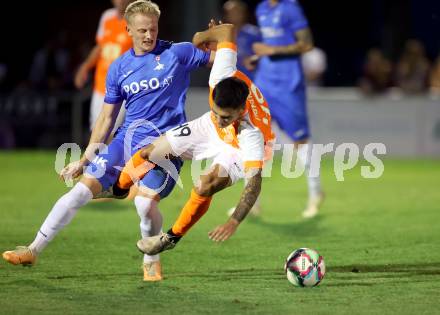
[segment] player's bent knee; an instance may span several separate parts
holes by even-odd
[[[159,194],[154,190],[144,186],[139,186],[138,189],[136,197],[141,197],[148,198],[157,202],[159,202],[161,198]]]
[[[96,178],[87,176],[83,176],[80,182],[82,183],[89,188],[93,195],[94,196],[95,196],[102,191],[102,186],[100,182]]]
[[[207,184],[200,183],[198,186],[194,187],[195,192],[200,196],[209,197],[213,195],[213,190],[211,186]]]
[[[200,195],[201,196],[209,197],[229,186],[231,181],[229,177],[220,177],[216,175],[212,174],[210,174],[202,177],[200,182],[198,186],[196,187],[195,188],[196,193]]]

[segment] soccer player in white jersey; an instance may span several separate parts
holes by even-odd
[[[265,153],[270,151],[274,136],[270,126],[271,118],[268,106],[262,94],[249,78],[237,69],[237,54],[234,35],[234,27],[230,24],[222,24],[196,34],[193,40],[194,44],[201,45],[211,42],[217,42],[217,50],[209,81],[211,111],[194,120],[169,131],[154,142],[134,155],[120,175],[118,188],[128,189],[134,177],[148,175],[149,169],[173,156],[179,156],[185,159],[200,160],[213,157],[213,163],[208,173],[200,177],[200,183],[193,188],[189,199],[183,208],[178,219],[169,231],[156,236],[143,238],[136,244],[142,252],[152,255],[174,247],[177,242],[208,209],[213,195],[217,192],[233,184],[245,176],[248,180],[235,211],[225,224],[218,226],[208,234],[213,241],[223,241],[232,236],[252,207],[260,192],[262,179],[261,174]],[[145,170],[139,173],[139,169]]]
[[[92,132],[90,142],[83,157],[79,161],[71,163],[61,171],[62,178],[75,178],[86,172],[85,176],[67,193],[56,202],[37,234],[35,240],[28,246],[21,246],[3,253],[3,259],[15,265],[33,265],[38,256],[61,229],[69,223],[79,208],[85,205],[94,197],[98,196],[116,181],[121,169],[132,154],[156,138],[160,134],[185,122],[184,102],[191,71],[212,61],[213,57],[210,53],[198,49],[191,43],[171,43],[157,39],[160,11],[158,6],[151,1],[139,0],[128,5],[125,14],[129,34],[133,40],[133,47],[113,62],[107,74],[106,91],[103,107]],[[140,182],[139,190],[134,202],[141,221],[140,225],[142,237],[156,235],[161,231],[162,217],[157,204],[170,193],[175,184],[166,171],[158,166],[153,169]],[[158,255],[144,255],[144,281],[157,281],[163,279]],[[123,100],[126,108],[125,120],[106,149],[101,151],[98,156],[93,155],[97,144],[105,143],[113,127]],[[181,159],[172,159],[173,166],[179,171],[182,163]]]

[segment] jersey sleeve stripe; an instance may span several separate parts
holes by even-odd
[[[229,42],[219,42],[217,46],[217,50],[219,50],[223,48],[226,48],[231,49],[235,51],[237,51],[237,45],[235,43]]]
[[[263,161],[245,161],[244,164],[245,169],[248,170],[246,169],[256,168],[261,169],[263,166]]]

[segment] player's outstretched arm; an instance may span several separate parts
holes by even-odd
[[[112,130],[121,106],[121,103],[117,104],[108,104],[104,103],[103,107],[97,119],[95,126],[92,131],[91,137],[88,145],[82,158],[78,161],[73,162],[68,165],[61,171],[60,175],[61,179],[76,178],[81,175],[83,171],[83,167],[87,165],[94,155],[98,147],[106,141]]]
[[[235,232],[238,226],[244,219],[247,215],[255,203],[259,195],[261,190],[262,176],[261,177],[262,169],[250,169],[246,175],[250,177],[248,182],[241,196],[239,203],[231,217],[226,223],[217,227],[212,231],[208,234],[210,239],[214,241],[224,241],[231,237]]]
[[[204,31],[195,33],[192,43],[197,47],[202,47],[206,44],[213,42],[231,42],[235,43],[235,36],[234,25],[230,24],[218,24],[220,25],[215,25]]]
[[[297,55],[302,54],[311,50],[314,46],[313,37],[310,28],[305,28],[295,32],[295,36],[297,41],[294,44],[282,46],[273,46],[262,43],[261,42],[253,44],[253,50],[257,56],[285,55]]]

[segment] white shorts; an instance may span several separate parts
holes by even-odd
[[[199,118],[167,131],[165,135],[175,155],[179,156],[185,160],[196,160],[213,159],[212,165],[218,164],[224,168],[228,173],[224,176],[229,176],[233,184],[244,177],[244,165],[241,151],[237,148],[235,148],[221,140],[212,121],[210,111]]]
[[[106,96],[96,91],[93,91],[90,108],[89,120],[89,124],[90,130],[92,130],[101,111],[104,103],[104,97]],[[124,107],[125,101],[122,105],[114,126],[112,133],[112,135],[123,122],[125,118],[125,111],[126,113],[125,106]]]

